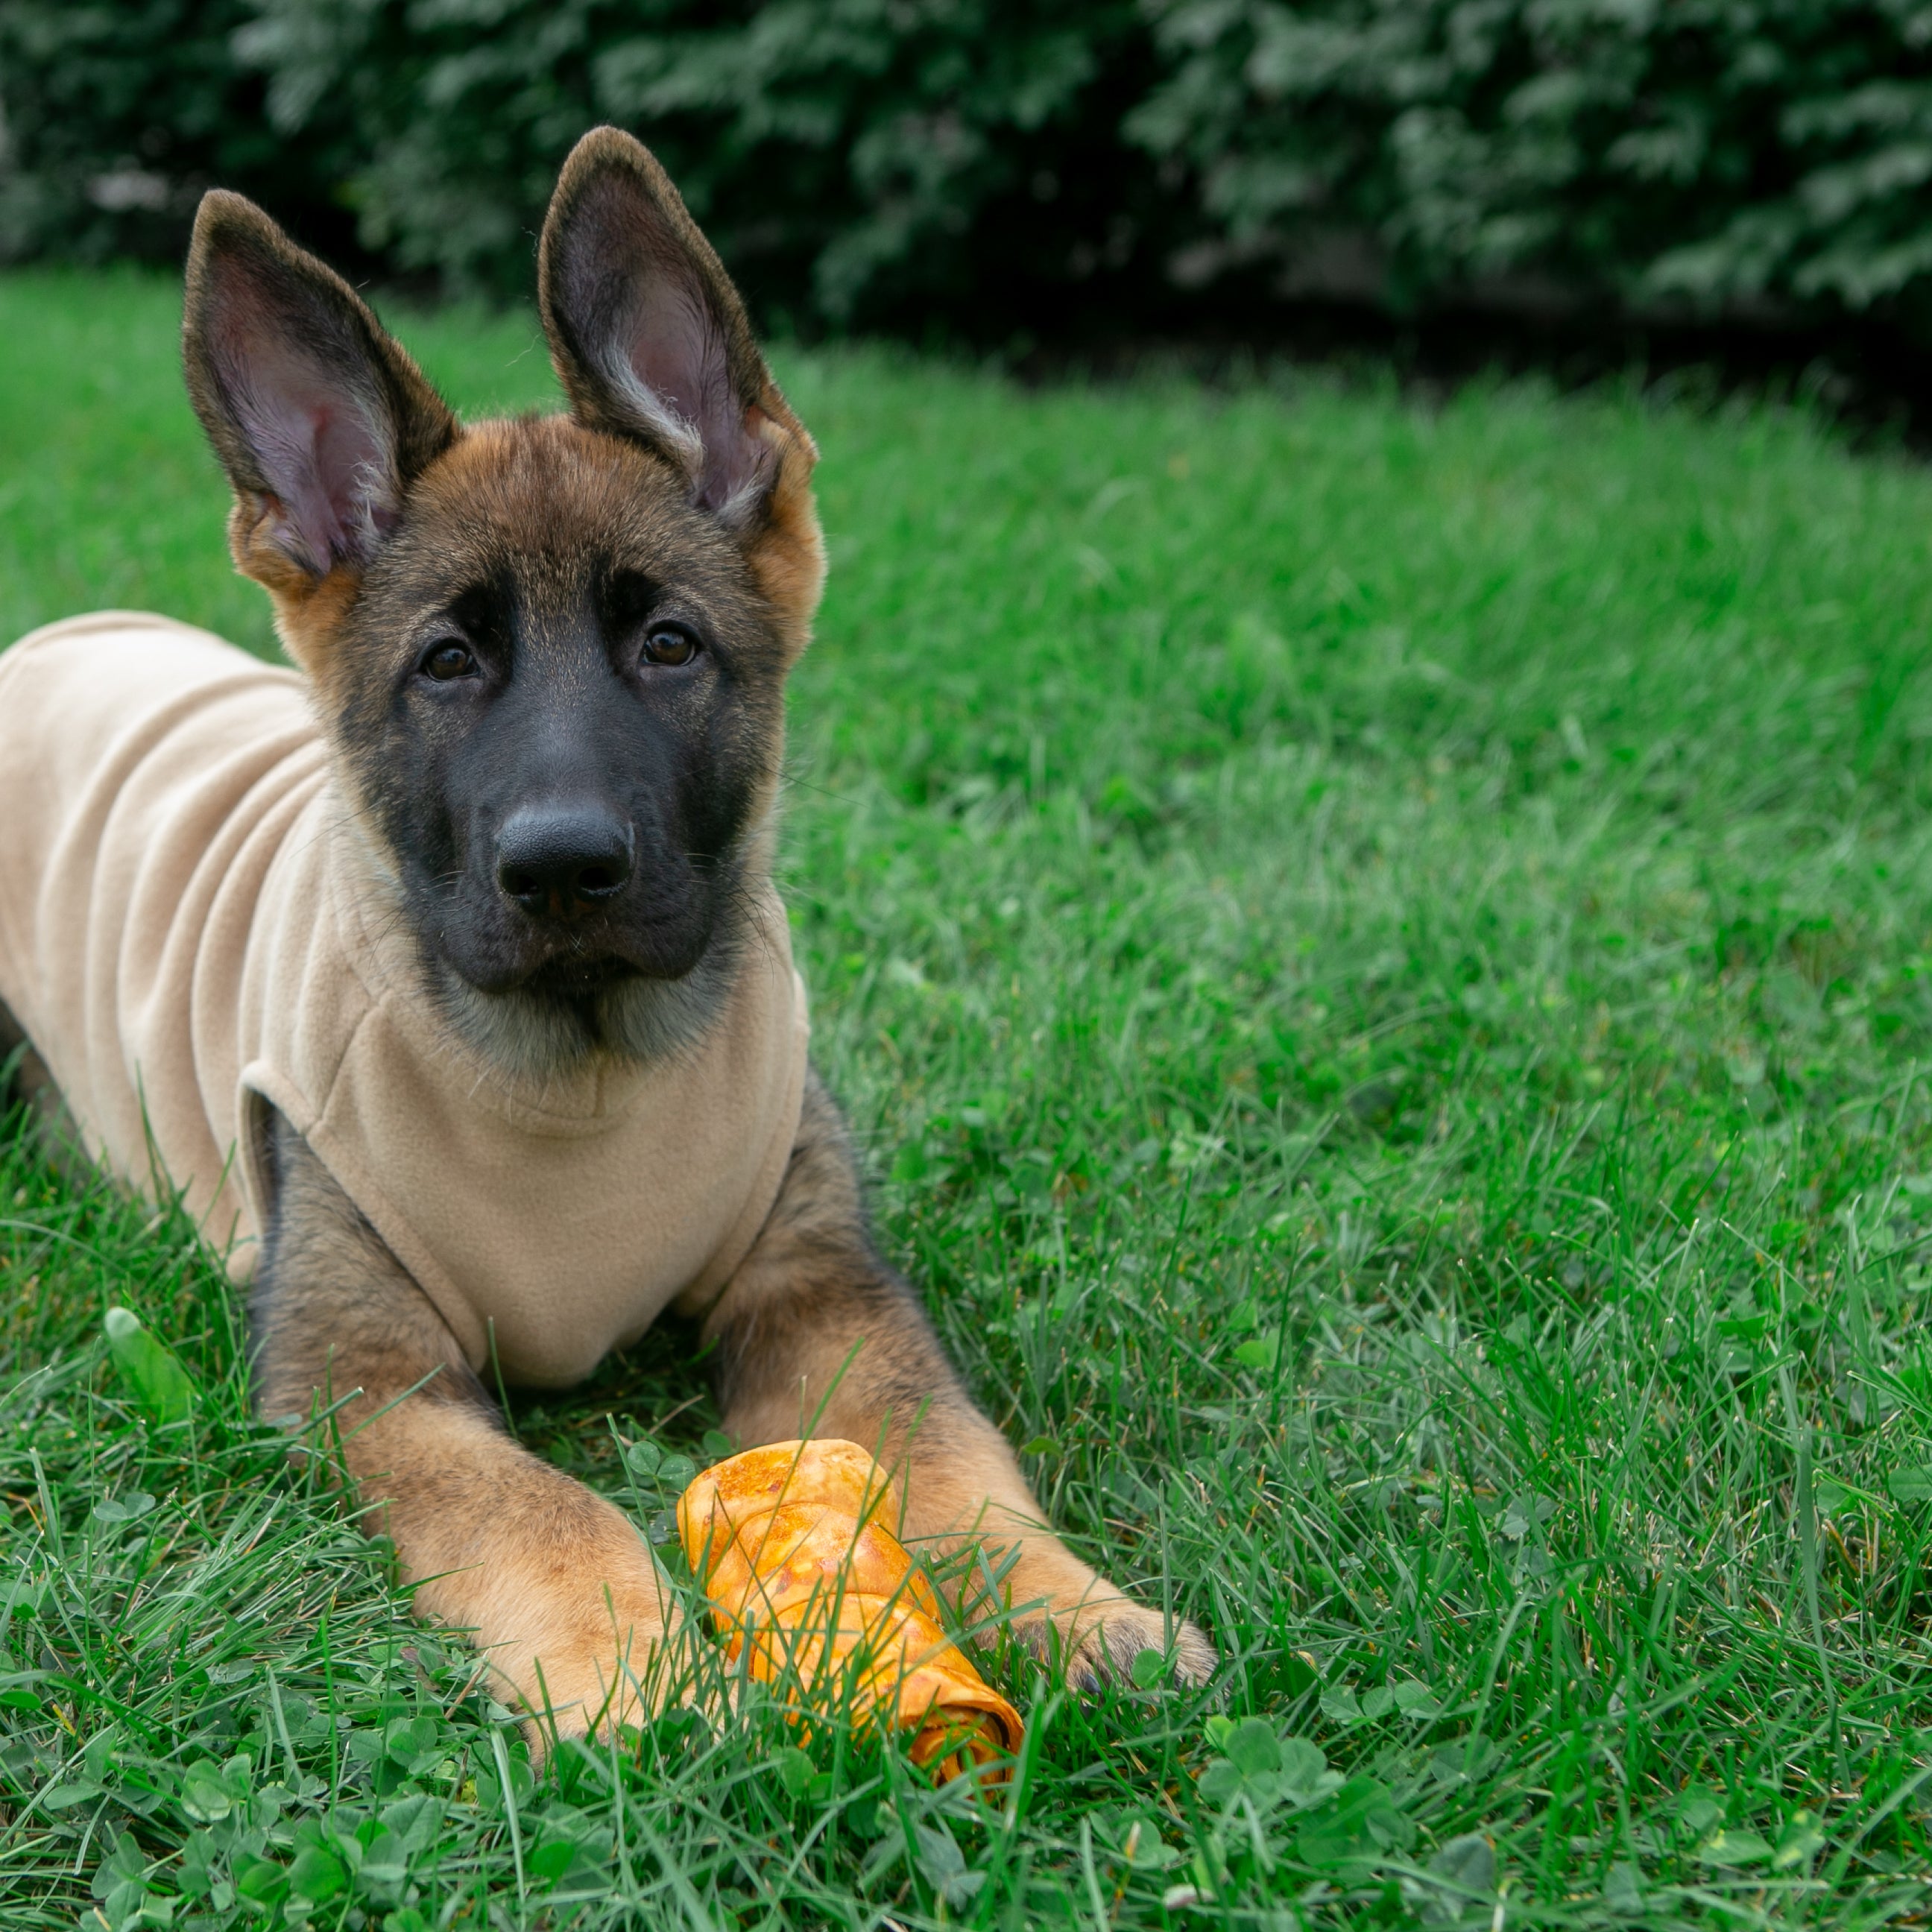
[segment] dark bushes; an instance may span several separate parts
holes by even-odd
[[[1876,310],[1916,327],[1932,280],[1932,8],[1909,0],[128,0],[115,5],[0,0],[0,250],[12,256],[172,249],[197,189],[219,179],[256,194],[310,237],[458,290],[526,291],[532,236],[558,160],[584,126],[609,118],[656,145],[763,308],[802,326],[881,326],[996,338],[1019,328],[1210,317],[1226,293],[1334,295],[1396,310],[1451,300],[1504,307],[1812,320]]]
[[[982,301],[1010,316],[1018,287],[1090,279],[1113,230],[1153,181],[1151,160],[1122,139],[1120,122],[1151,80],[1147,34],[1128,0],[1055,5],[1017,0],[784,0],[760,6],[677,0],[257,0],[256,21],[238,37],[237,54],[270,74],[270,117],[294,140],[320,134],[328,152],[350,155],[343,182],[361,214],[365,242],[402,267],[433,268],[453,286],[525,290],[532,236],[560,160],[585,126],[611,120],[648,135],[730,262],[772,306],[836,323],[889,311],[967,316]]]
[[[255,14],[242,0],[0,0],[0,260],[47,254],[90,260],[118,254],[171,254],[181,247],[200,188],[216,182],[242,184],[277,206],[326,214],[328,192],[312,158],[293,149],[263,116],[266,77],[238,58],[233,36]]]
[[[1862,309],[1919,292],[1932,269],[1932,8],[1912,0],[1160,0],[1152,14],[1163,79],[1129,120],[1130,134],[1160,154],[1185,159],[1210,235],[1196,252],[1202,272],[1232,260],[1264,259],[1305,284],[1324,277],[1402,299],[1456,287],[1546,302],[1610,294],[1631,305],[1737,312],[1818,304]]]

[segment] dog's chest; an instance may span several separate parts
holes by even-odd
[[[782,1180],[802,1100],[806,1020],[781,907],[760,907],[761,932],[717,1026],[696,1050],[618,1082],[530,1096],[503,1090],[442,1031],[393,954],[393,922],[370,916],[301,682],[202,632],[158,618],[106,614],[46,630],[0,657],[0,790],[10,835],[0,863],[0,992],[49,1065],[95,1157],[141,1192],[177,1194],[239,1277],[251,1272],[266,1217],[263,1108],[279,1108],[442,1311],[475,1366],[537,1385],[574,1382],[681,1294],[722,1284],[757,1234]]]

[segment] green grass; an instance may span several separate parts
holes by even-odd
[[[248,1422],[234,1302],[179,1222],[55,1178],[16,1125],[0,1148],[0,1922],[277,1925],[299,1895],[322,1928],[915,1925],[1760,1924],[1924,1922],[1932,1856],[1932,1355],[1924,1317],[1932,1285],[1931,481],[1900,460],[1851,455],[1798,417],[1478,386],[1436,411],[1385,389],[1290,376],[1219,395],[1174,384],[1024,393],[968,371],[856,352],[778,359],[819,440],[833,572],[819,639],[796,678],[788,877],[822,1064],[853,1112],[875,1175],[883,1233],[1061,1524],[1113,1574],[1201,1620],[1227,1660],[1208,1697],[1118,1688],[1083,1706],[997,1659],[1038,1739],[1020,1799],[987,1812],[830,1733],[789,1756],[771,1713],[667,1718],[625,1760],[569,1755],[536,1785],[457,1645],[416,1628],[326,1484]],[[140,280],[0,280],[0,632],[104,603],[152,605],[266,645],[258,594],[226,573],[219,484],[178,388],[171,289]],[[626,1472],[606,1424],[700,1458],[716,1420],[672,1328],[569,1399],[517,1405],[524,1437],[650,1516],[665,1492]],[[446,314],[405,332],[466,407],[538,401],[550,382],[530,322]],[[191,1426],[149,1426],[104,1359],[100,1316],[127,1302],[177,1345],[203,1392]]]

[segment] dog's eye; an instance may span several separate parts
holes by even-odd
[[[692,634],[680,625],[662,623],[652,626],[645,637],[643,654],[648,662],[674,667],[686,664],[697,654],[698,644]]]
[[[436,681],[448,681],[470,676],[476,670],[476,660],[468,648],[456,641],[446,639],[435,645],[425,654],[420,668],[424,674]]]

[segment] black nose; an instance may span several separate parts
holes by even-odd
[[[526,808],[514,812],[504,825],[497,843],[497,878],[501,890],[526,912],[541,916],[566,917],[613,898],[628,881],[632,871],[633,835],[629,826],[602,808],[580,806]]]

